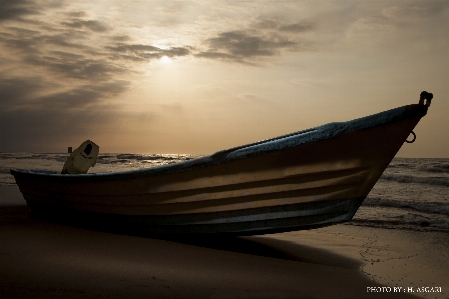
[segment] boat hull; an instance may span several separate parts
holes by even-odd
[[[383,172],[426,111],[415,105],[419,111],[389,122],[385,122],[315,141],[279,149],[263,148],[257,145],[208,156],[186,164],[185,168],[165,168],[161,171],[138,171],[113,175],[89,175],[71,176],[38,174],[30,172],[12,171],[27,203],[34,214],[52,218],[68,219],[91,226],[98,225],[115,229],[159,234],[172,233],[178,234],[187,233],[222,233],[242,235],[260,234],[303,229],[350,221],[357,210]],[[255,154],[245,155],[253,147],[260,151]]]
[[[230,211],[192,214],[172,215],[131,215],[98,213],[86,212],[33,202],[28,203],[32,213],[36,218],[75,226],[95,229],[109,232],[142,235],[155,235],[210,234],[243,235],[256,235],[317,228],[343,222],[350,221],[365,198],[349,199],[294,204]]]

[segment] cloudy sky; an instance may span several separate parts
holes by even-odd
[[[0,0],[0,151],[26,151],[65,152],[68,146],[76,147],[88,138],[100,145],[100,152],[169,153],[210,153],[217,150],[276,136],[335,121],[344,121],[417,102],[422,89],[433,93],[435,97],[428,114],[415,129],[417,140],[413,145],[405,144],[398,157],[449,157],[449,55],[449,1],[350,0],[326,1],[239,1],[227,0],[205,1],[114,1]]]

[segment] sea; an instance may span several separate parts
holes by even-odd
[[[346,224],[351,225],[403,230],[449,232],[449,159],[411,158],[394,158],[371,191],[351,221]],[[194,159],[200,157],[199,155],[180,154],[142,154],[112,153],[110,154],[100,154],[95,167],[89,169],[89,173],[112,172],[152,167]],[[56,171],[60,172],[68,155],[60,153],[18,153],[0,152],[0,186],[16,186],[14,178],[10,173],[10,168],[29,169],[43,169]]]

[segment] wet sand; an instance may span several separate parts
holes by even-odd
[[[32,218],[17,187],[0,186],[0,294],[5,298],[345,298],[417,298],[412,295],[430,298],[448,298],[449,261],[447,250],[441,252],[449,243],[447,234],[398,231],[340,225],[314,230],[250,237],[165,240],[95,231],[46,222]],[[393,292],[394,286],[405,287],[442,287],[443,293],[423,293]],[[367,287],[378,287],[372,290],[380,290],[385,287],[383,292],[368,292]]]

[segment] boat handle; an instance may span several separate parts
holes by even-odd
[[[310,132],[316,130],[316,128],[311,128],[313,129],[308,129],[291,133],[268,139],[263,140],[249,144],[239,146],[227,149],[221,150],[211,155],[211,157],[216,158],[221,158],[234,151],[253,146],[258,145],[285,138]]]
[[[409,143],[413,143],[416,139],[416,134],[412,131],[409,132],[413,135],[413,139],[410,141],[406,139],[405,142]]]

